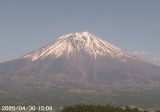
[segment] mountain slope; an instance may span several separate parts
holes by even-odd
[[[74,33],[65,35],[59,38],[53,42],[39,49],[24,55],[14,60],[2,63],[0,63],[0,95],[5,96],[2,98],[0,98],[2,105],[8,104],[12,104],[35,105],[35,104],[40,105],[62,105],[81,102],[92,103],[103,103],[101,104],[110,103],[119,105],[123,104],[126,105],[149,106],[160,106],[160,100],[158,99],[160,90],[159,88],[160,84],[160,67],[153,65],[138,58],[105,41],[87,32],[81,32],[79,33]],[[152,102],[152,104],[148,103],[143,104],[141,100],[148,102]]]

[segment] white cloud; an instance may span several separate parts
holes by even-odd
[[[151,52],[147,52],[144,50],[140,50],[142,51],[136,51],[132,52],[132,54],[141,58],[152,63],[156,64],[160,66],[160,54],[159,53]]]
[[[141,51],[135,51],[131,54],[138,55],[148,55],[149,53],[143,50]]]
[[[153,59],[153,61],[160,61],[160,56],[154,56]]]

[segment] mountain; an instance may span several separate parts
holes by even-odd
[[[78,103],[85,103],[106,104],[110,103],[116,105],[135,105],[141,107],[160,107],[160,67],[154,65],[126,52],[119,48],[97,37],[90,33],[86,32],[82,32],[78,33],[73,33],[64,35],[47,45],[39,49],[19,57],[13,60],[1,63],[0,64],[0,95],[4,97],[0,97],[0,105],[57,105],[59,106]]]

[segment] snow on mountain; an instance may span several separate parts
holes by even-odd
[[[96,58],[97,55],[109,56],[113,58],[115,58],[121,61],[125,62],[127,60],[124,58],[128,57],[126,58],[138,59],[138,58],[132,55],[127,53],[119,48],[97,37],[90,33],[86,32],[81,32],[79,33],[73,33],[64,35],[59,38],[53,42],[48,45],[37,50],[27,54],[21,57],[22,58],[31,58],[33,62],[34,61],[38,59],[42,59],[48,56],[51,56],[52,58],[53,59],[62,55],[71,56],[69,55],[79,54],[82,52],[89,54],[91,57]]]

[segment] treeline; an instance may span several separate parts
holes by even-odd
[[[96,105],[92,105],[78,104],[79,105],[68,106],[64,107],[62,111],[63,112],[149,112],[145,110],[140,110],[137,108],[132,108],[128,107],[128,106],[124,108],[112,106],[110,105],[104,106]],[[157,110],[156,112],[160,112],[160,109],[159,111]]]

